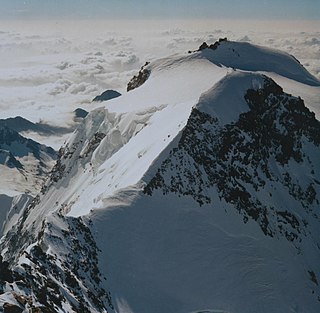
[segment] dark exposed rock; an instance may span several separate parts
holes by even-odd
[[[95,97],[92,101],[107,101],[117,97],[121,96],[121,93],[118,92],[114,90],[108,90],[104,91],[101,95]]]
[[[227,41],[227,40],[226,36],[225,38],[219,38],[219,40],[209,46],[208,45],[206,42],[203,42],[200,46],[197,51],[201,51],[206,49],[208,48],[212,50],[216,50],[221,43],[222,42]]]
[[[15,299],[21,306],[25,306],[27,304],[31,304],[32,302],[32,300],[30,296],[28,297],[14,293],[13,295]],[[23,279],[22,277],[19,278]]]
[[[208,44],[205,42],[203,42],[200,46],[198,50],[199,51],[203,50],[207,48],[208,48]]]
[[[9,268],[9,263],[7,261],[3,261],[3,259],[1,255],[0,256],[0,282],[3,281],[9,282],[13,282],[13,276],[12,272]]]
[[[209,49],[214,50],[216,50],[220,44],[219,42],[215,42],[215,43],[210,45],[209,48]]]
[[[313,184],[309,184],[307,188],[299,185],[294,177],[294,173],[286,173],[285,168],[289,161],[304,163],[312,176],[314,172],[312,162],[305,154],[303,143],[305,139],[319,149],[320,143],[320,123],[315,118],[314,114],[307,109],[301,99],[284,93],[282,89],[266,76],[263,88],[256,90],[248,90],[245,99],[249,107],[249,111],[240,115],[238,121],[222,126],[216,118],[197,109],[193,109],[177,147],[172,149],[168,157],[162,164],[155,175],[145,187],[144,192],[150,196],[155,189],[160,189],[164,194],[173,193],[191,197],[201,205],[212,203],[212,199],[208,195],[213,187],[218,191],[219,197],[235,207],[242,215],[245,223],[250,218],[256,221],[265,235],[272,236],[280,233],[290,241],[298,240],[303,226],[298,217],[281,207],[277,208],[270,206],[259,198],[259,192],[263,193],[266,185],[275,182],[282,184],[286,189],[289,197],[293,197],[308,211],[310,206],[317,205],[319,201],[319,196]],[[285,173],[280,177],[278,172],[273,172],[272,160],[277,161],[277,166]],[[248,185],[254,189],[253,193],[246,189]]]
[[[81,118],[81,119],[85,118],[88,114],[89,113],[85,110],[81,108],[78,108],[74,110],[75,118]]]
[[[19,306],[12,304],[8,303],[4,303],[3,308],[3,312],[6,313],[21,313],[23,312],[23,308],[22,310]]]
[[[137,76],[134,76],[127,85],[127,91],[129,91],[137,88],[144,84],[149,77],[151,73],[151,72],[149,69],[145,68],[149,63],[150,62],[146,62],[144,66],[142,66]]]
[[[85,153],[84,151],[84,156],[87,156],[93,152],[98,146],[102,140],[106,135],[106,134],[100,132],[96,132],[93,137],[90,141],[87,147]]]
[[[113,308],[110,292],[101,287],[102,276],[99,270],[98,263],[98,249],[90,230],[81,218],[65,218],[58,214],[56,217],[60,226],[64,225],[59,236],[55,233],[57,228],[50,223],[45,221],[35,243],[29,251],[23,253],[28,262],[20,264],[19,268],[25,270],[19,274],[15,272],[15,267],[9,271],[8,266],[8,262],[3,262],[1,257],[0,278],[0,283],[5,281],[11,285],[6,291],[10,291],[19,305],[7,305],[9,311],[4,312],[17,312],[20,307],[25,309],[28,307],[30,312],[39,312],[48,313],[62,311],[65,303],[69,303],[74,312],[92,312],[92,309],[101,313],[108,308]],[[62,252],[58,255],[54,254],[49,254],[43,250],[42,246],[46,246],[47,239],[51,242],[58,240],[64,248],[66,252]],[[7,270],[9,274],[4,274]],[[22,308],[19,312],[23,312]]]
[[[308,271],[308,272],[310,276],[310,280],[315,284],[318,286],[319,284],[315,273],[313,272],[315,271]]]
[[[19,252],[29,244],[35,239],[35,235],[32,234],[28,231],[24,230],[24,224],[27,218],[29,213],[40,201],[40,197],[38,194],[28,205],[24,210],[21,215],[18,221],[6,234],[2,239],[4,239],[0,243],[0,251],[6,247],[6,253],[3,255],[7,261],[12,262],[20,256]],[[20,274],[13,273],[17,278]]]
[[[65,164],[62,163],[61,157],[58,157],[56,163],[52,169],[50,175],[51,180],[54,182],[58,182],[63,176],[65,169]],[[59,153],[61,150],[60,148]]]
[[[30,313],[56,313],[56,311],[46,307],[42,306],[38,307],[35,307],[31,308]]]
[[[223,37],[225,38],[219,38],[219,40],[218,40],[220,43],[226,41],[227,41],[227,37]]]

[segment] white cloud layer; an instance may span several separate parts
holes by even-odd
[[[228,22],[208,24],[195,21],[186,23],[175,21],[170,24],[161,21],[137,22],[131,24],[96,21],[40,22],[0,22],[0,118],[21,115],[35,122],[41,120],[60,125],[67,125],[71,120],[72,111],[79,106],[89,111],[95,106],[90,102],[96,95],[107,89],[115,89],[122,93],[125,92],[127,82],[145,62],[176,53],[185,53],[189,50],[196,50],[204,40],[211,44],[220,37],[227,37],[231,40],[246,41],[283,50],[293,55],[314,75],[320,79],[320,35],[319,28],[301,24],[295,28],[287,26],[280,29],[272,23],[262,24],[258,27]]]

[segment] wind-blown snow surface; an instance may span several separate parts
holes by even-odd
[[[318,91],[319,82],[289,55],[263,48],[248,47],[248,56],[242,51],[236,65],[232,58],[215,57],[215,51],[202,51],[185,55],[177,55],[153,62],[145,67],[151,74],[141,86],[118,98],[108,101],[104,107],[92,111],[61,150],[56,164],[41,192],[22,213],[19,221],[1,240],[2,255],[13,264],[10,270],[0,262],[0,266],[8,272],[0,302],[23,306],[16,298],[9,298],[11,288],[21,297],[34,296],[23,307],[44,306],[58,312],[82,311],[101,312],[241,312],[318,312],[320,307],[319,272],[319,235],[320,154],[319,123],[300,98],[287,94],[269,78],[261,73],[275,72],[290,87],[291,79],[298,79],[302,91],[312,86]],[[226,42],[232,51],[238,51],[242,44]],[[265,54],[273,63],[266,67]],[[15,282],[20,279],[26,283],[22,287]],[[47,286],[45,296],[41,286]],[[291,65],[281,69],[281,64]],[[251,65],[247,58],[255,60]]]
[[[225,65],[226,66],[249,71],[260,71],[273,72],[302,83],[313,86],[319,86],[319,81],[300,65],[299,61],[292,56],[290,58],[287,53],[277,51],[277,54],[276,58],[274,49],[269,49],[251,44],[246,42],[234,42],[221,40],[219,43],[218,49],[213,50],[211,49],[205,49],[203,52],[208,59]],[[254,56],[259,55],[258,59]]]
[[[100,261],[108,276],[108,287],[111,291],[117,311],[122,312],[201,312],[207,309],[214,312],[317,312],[319,304],[316,296],[312,295],[312,290],[317,289],[308,279],[306,268],[317,268],[318,254],[310,254],[313,259],[309,259],[309,253],[304,251],[303,256],[298,257],[295,248],[283,239],[275,239],[262,235],[253,223],[242,224],[237,213],[229,209],[216,197],[214,205],[200,208],[186,200],[173,196],[134,197],[135,191],[128,190],[119,195],[120,201],[125,197],[132,201],[129,205],[124,205],[95,213],[91,216],[98,239],[98,246],[104,246]]]

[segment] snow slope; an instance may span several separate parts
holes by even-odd
[[[105,198],[116,190],[138,183],[153,161],[159,154],[181,130],[187,121],[193,105],[195,105],[200,95],[227,73],[228,69],[218,67],[211,63],[202,59],[179,56],[170,61],[173,65],[169,65],[169,59],[163,60],[155,68],[154,73],[144,85],[119,98],[109,100],[106,108],[95,109],[87,116],[84,122],[73,134],[65,148],[61,149],[61,158],[54,170],[58,176],[50,179],[47,183],[49,191],[43,197],[41,207],[29,214],[26,223],[40,226],[42,220],[39,216],[45,217],[49,212],[59,210],[73,216],[77,216],[89,213],[92,208],[99,207]],[[182,82],[173,86],[169,79]],[[189,75],[189,69],[195,70]],[[97,184],[101,184],[102,188],[97,188]],[[172,66],[175,70],[170,72]],[[62,174],[60,179],[60,170]]]
[[[239,117],[251,113],[252,109],[244,99],[245,90],[262,90],[265,78],[261,75],[235,72],[222,79],[213,88],[203,95],[190,117],[181,137],[171,143],[147,173],[143,180],[147,184],[144,195],[139,189],[131,188],[121,191],[112,198],[105,201],[105,210],[96,210],[90,215],[98,244],[102,248],[101,263],[108,278],[108,287],[112,292],[114,305],[119,312],[201,312],[207,310],[211,312],[316,312],[319,308],[319,286],[310,280],[310,272],[318,276],[319,249],[314,246],[319,244],[319,186],[315,177],[319,177],[319,141],[313,149],[309,138],[302,143],[305,156],[310,161],[296,161],[292,157],[286,165],[274,161],[274,144],[264,144],[269,154],[267,162],[270,172],[263,173],[264,155],[253,146],[249,133],[238,127],[235,133],[251,146],[252,152],[246,147],[234,147],[230,137],[227,148],[219,140],[215,147],[213,142],[224,136],[217,134],[220,127],[223,133],[231,129]],[[305,197],[301,194],[310,182],[315,185],[316,199],[304,206]],[[255,168],[253,161],[245,165],[246,156],[254,159],[256,153],[262,164]],[[236,159],[240,155],[230,153],[222,154],[224,149],[239,149],[242,162]],[[286,185],[282,180],[286,173],[290,173],[292,185]],[[218,153],[219,159],[209,160],[214,153],[205,154],[207,148]],[[249,202],[240,192],[241,186],[249,195]],[[281,133],[283,125],[280,120],[275,127]],[[259,135],[259,129],[254,129],[253,138]],[[270,99],[278,92],[275,88]],[[252,208],[250,200],[255,202]],[[283,110],[281,103],[278,110]],[[303,227],[305,221],[309,226]],[[268,135],[272,138],[271,129]],[[262,114],[268,116],[268,111]]]
[[[290,79],[312,86],[320,86],[320,81],[306,70],[295,57],[281,51],[260,46],[245,42],[236,42],[225,40],[221,40],[217,43],[217,47],[213,49],[208,48],[201,51],[200,52],[205,58],[213,62],[222,64],[228,67],[249,71],[262,71],[275,73]]]
[[[129,204],[116,206],[101,211],[97,211],[91,215],[97,238],[98,246],[103,248],[100,258],[101,266],[108,277],[107,286],[112,293],[113,303],[117,312],[201,312],[207,310],[211,312],[318,312],[317,295],[311,295],[315,289],[319,295],[318,287],[310,281],[307,270],[317,269],[319,254],[306,254],[302,257],[298,257],[293,245],[288,244],[282,239],[275,239],[261,235],[254,223],[243,224],[238,214],[216,197],[214,207],[207,206],[200,208],[186,200],[173,196],[134,197],[135,191],[129,190],[118,195],[120,202],[127,197],[135,200]]]
[[[319,265],[320,138],[320,124],[301,99],[286,93],[266,75],[276,72],[280,81],[297,80],[302,91],[312,86],[315,93],[319,92],[318,82],[289,55],[259,47],[223,41],[216,50],[207,49],[186,55],[177,55],[145,65],[149,75],[138,87],[120,97],[108,101],[105,106],[90,112],[59,153],[58,160],[40,193],[21,213],[19,220],[1,239],[2,256],[13,264],[0,263],[7,276],[0,279],[7,282],[0,297],[0,307],[8,303],[27,309],[44,306],[55,312],[230,312],[318,312],[320,306]],[[20,297],[32,297],[24,305],[12,296],[12,290]]]

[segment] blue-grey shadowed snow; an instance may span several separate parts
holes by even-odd
[[[100,95],[95,97],[92,101],[107,101],[117,97],[121,96],[121,93],[118,92],[114,90],[107,90]]]
[[[254,227],[246,224],[243,228],[236,223],[237,215],[228,213],[223,217],[224,211],[210,207],[202,209],[191,209],[186,200],[169,195],[139,199],[130,206],[119,207],[108,210],[96,212],[91,216],[99,243],[104,244],[100,262],[107,270],[107,286],[112,289],[112,296],[117,309],[122,313],[127,306],[134,312],[147,313],[152,312],[156,313],[169,312],[181,313],[201,311],[204,306],[210,312],[236,312],[233,301],[237,302],[236,308],[241,312],[254,312],[263,303],[270,309],[259,312],[284,312],[286,305],[279,286],[283,286],[288,277],[293,280],[300,281],[302,270],[296,259],[287,267],[285,262],[289,262],[290,249],[281,245],[280,241],[274,241],[274,245],[270,249],[270,241],[264,236],[245,235],[245,227],[254,233]],[[245,299],[251,299],[249,311]],[[219,225],[224,219],[230,225]],[[237,225],[233,231],[231,225]]]

